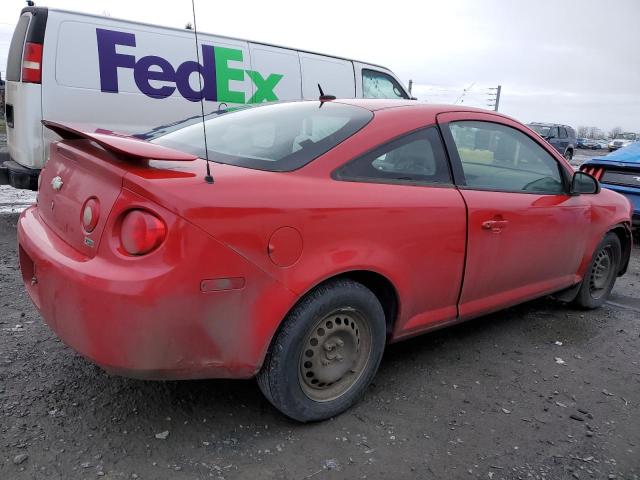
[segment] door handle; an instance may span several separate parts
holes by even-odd
[[[482,229],[489,230],[495,233],[499,233],[502,229],[506,228],[509,222],[506,220],[489,220],[482,222]]]

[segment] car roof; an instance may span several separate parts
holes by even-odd
[[[416,109],[420,109],[426,112],[435,114],[445,112],[474,112],[494,114],[504,117],[505,116],[493,111],[472,107],[456,105],[438,104],[420,103],[416,100],[374,99],[337,99],[332,102],[346,104],[356,106],[367,109],[373,112],[385,109],[409,108]]]
[[[548,127],[561,126],[563,127],[574,128],[570,126],[569,125],[556,123],[536,122],[530,122],[526,124],[529,125],[544,126]]]
[[[628,164],[640,164],[640,142],[635,142],[623,148],[614,151],[606,155],[589,159],[586,163],[590,164],[605,163]]]

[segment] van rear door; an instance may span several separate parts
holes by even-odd
[[[7,134],[7,141],[10,159],[4,166],[7,170],[9,183],[18,188],[34,188],[37,181],[38,169],[42,166],[44,158],[43,152],[42,131],[41,80],[43,60],[44,35],[48,12],[46,8],[24,8],[13,35],[9,51],[5,89]]]

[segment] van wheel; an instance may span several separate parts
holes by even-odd
[[[581,308],[592,309],[600,307],[608,298],[613,287],[618,274],[621,258],[621,246],[619,238],[613,233],[608,233],[605,237],[596,250],[573,304]]]
[[[571,150],[566,150],[564,156],[567,161],[571,161],[573,157],[573,151]]]
[[[273,340],[262,368],[257,377],[258,385],[265,396],[277,409],[290,418],[303,422],[323,420],[344,412],[360,398],[373,378],[381,361],[386,339],[386,326],[384,313],[381,304],[372,292],[361,284],[347,279],[342,279],[325,284],[310,292],[288,315]]]

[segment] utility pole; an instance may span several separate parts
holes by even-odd
[[[489,93],[491,103],[487,104],[489,105],[487,106],[494,107],[494,111],[498,112],[501,93],[501,85],[497,85],[499,86],[492,88],[487,89],[493,92],[495,89],[495,93]]]

